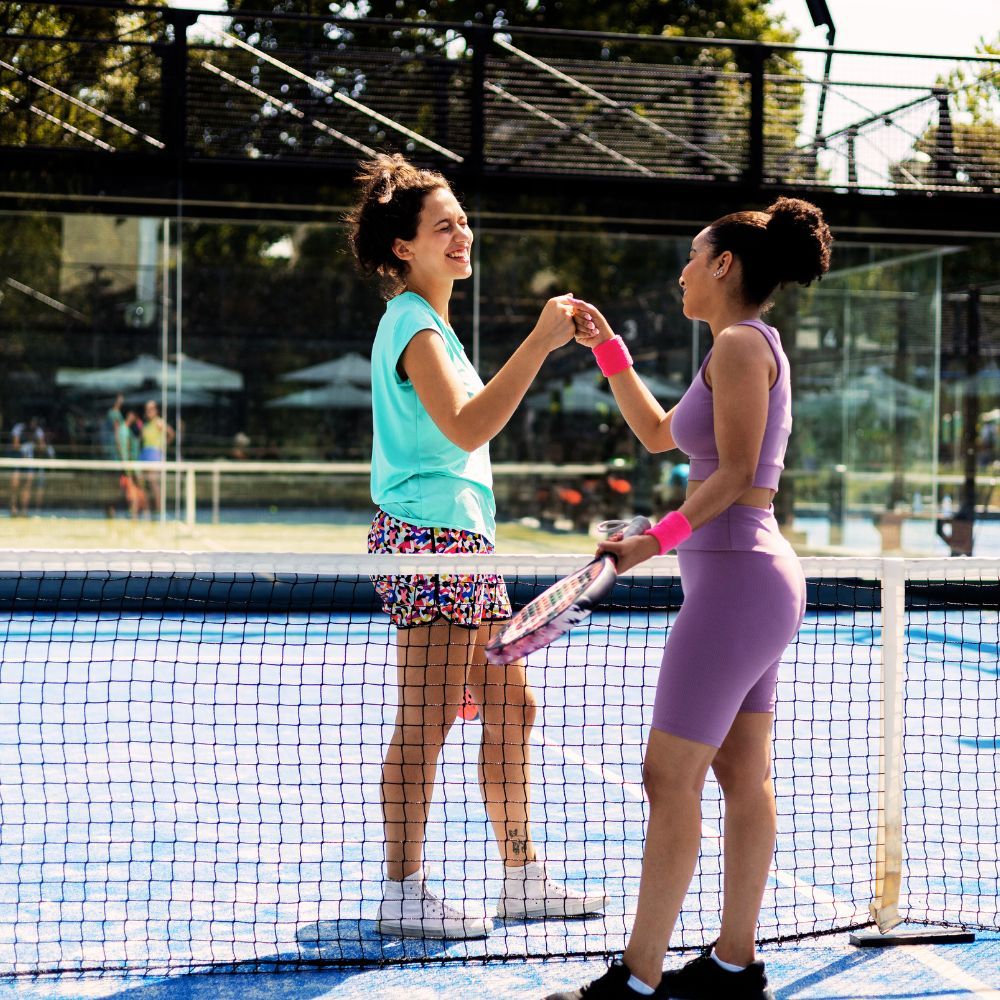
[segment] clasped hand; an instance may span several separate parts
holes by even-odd
[[[576,329],[575,338],[581,345],[592,349],[601,343],[616,336],[605,318],[595,306],[585,301],[571,296],[568,300],[574,310],[572,314]]]

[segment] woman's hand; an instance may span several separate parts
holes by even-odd
[[[607,321],[596,307],[581,299],[569,298],[573,308],[573,317],[576,329],[575,338],[579,344],[592,349],[601,343],[614,337],[614,333]]]
[[[576,333],[576,325],[573,318],[574,312],[572,293],[567,294],[548,299],[530,336],[544,347],[546,351],[550,352],[568,343]]]
[[[625,538],[619,533],[600,543],[597,550],[598,554],[610,553],[616,557],[616,568],[619,573],[623,573],[650,558],[659,554],[659,542],[654,536],[642,534]]]

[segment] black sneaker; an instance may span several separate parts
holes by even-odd
[[[665,972],[656,994],[657,1000],[774,1000],[774,993],[768,989],[763,962],[755,961],[746,968],[736,973],[724,970],[712,957],[712,945],[704,950],[700,956],[677,970]]]
[[[606,974],[577,990],[550,994],[544,1000],[635,1000],[644,996],[627,985],[632,973],[621,960],[615,960],[609,968]],[[657,990],[656,997],[660,995]]]

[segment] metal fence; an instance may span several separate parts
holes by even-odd
[[[826,50],[754,42],[525,29],[246,14],[212,15],[179,9],[120,6],[113,34],[99,38],[88,32],[58,36],[10,30],[0,38],[0,147],[94,154],[145,163],[167,172],[198,164],[307,164],[349,171],[362,155],[387,148],[474,178],[499,175],[662,180],[880,191],[936,191],[982,195],[1000,190],[999,126],[965,114],[967,94],[1000,87],[1000,57],[929,62],[927,57],[836,51],[825,74]]]

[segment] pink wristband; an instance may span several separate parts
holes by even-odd
[[[606,377],[610,377],[632,367],[633,360],[627,347],[621,337],[617,335],[612,338],[599,344],[593,348],[593,352],[602,373]]]
[[[652,536],[656,539],[660,547],[660,554],[663,555],[675,548],[692,534],[692,526],[685,516],[678,511],[671,511],[656,524],[643,533]]]

